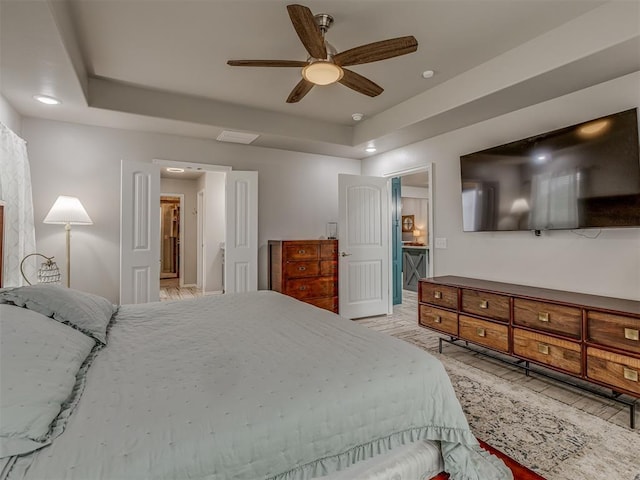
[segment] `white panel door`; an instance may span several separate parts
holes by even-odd
[[[387,178],[339,174],[339,247],[340,253],[339,276],[339,314],[348,318],[357,318],[387,314],[389,309],[389,249],[390,221],[389,212],[390,196]]]
[[[160,242],[160,217],[159,213],[160,197],[160,171],[158,166],[153,164],[121,161],[121,225],[120,248],[120,304],[146,303],[159,300]]]
[[[224,293],[239,293],[257,290],[258,280],[258,172],[232,171],[226,174],[226,219],[224,265]]]

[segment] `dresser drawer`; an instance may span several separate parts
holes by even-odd
[[[477,319],[461,315],[459,317],[459,334],[460,338],[471,341],[475,343],[483,345],[489,348],[507,353],[509,351],[508,330],[508,326],[492,322]]]
[[[587,347],[587,374],[588,378],[610,385],[613,389],[620,388],[633,393],[640,398],[640,359],[613,353],[591,347]]]
[[[587,311],[587,340],[594,343],[617,348],[640,354],[640,319],[624,316],[595,311]]]
[[[339,305],[337,296],[333,297],[315,298],[306,300],[306,303],[331,311],[335,313],[339,313],[338,312]]]
[[[285,274],[289,277],[302,277],[317,276],[320,272],[320,266],[319,262],[315,261],[297,261],[295,262],[287,262],[285,265]]]
[[[533,332],[515,328],[513,331],[513,353],[518,356],[543,364],[551,366],[578,375],[582,374],[581,359],[581,344]]]
[[[318,244],[313,244],[295,243],[297,244],[286,245],[284,248],[285,252],[284,257],[288,260],[317,260],[319,257],[319,253],[320,249]]]
[[[317,277],[313,278],[304,278],[288,280],[286,284],[285,294],[292,296],[299,299],[303,299],[317,297],[325,297],[338,295],[337,294],[336,282],[334,278],[328,277]]]
[[[337,275],[338,269],[338,261],[324,260],[320,262],[320,274],[323,275]]]
[[[581,308],[564,306],[550,303],[531,300],[516,298],[514,300],[514,324],[527,327],[545,332],[549,332],[572,337],[577,339],[581,339],[582,323],[582,312]]]
[[[337,249],[337,242],[330,243],[325,243],[321,244],[320,249],[320,257],[323,259],[337,259],[338,254]]]
[[[423,326],[437,330],[454,336],[458,336],[458,323],[457,314],[458,313],[439,309],[426,305],[421,304],[419,308],[419,324]]]
[[[421,289],[420,300],[422,302],[453,309],[457,309],[458,305],[458,299],[457,288],[453,287],[431,284],[428,282],[420,282]]]
[[[506,322],[509,322],[510,314],[509,298],[508,296],[467,289],[463,289],[462,294],[461,306],[462,311]]]

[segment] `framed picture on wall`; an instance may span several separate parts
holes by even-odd
[[[403,215],[402,218],[402,232],[412,232],[414,228],[415,221],[414,219],[414,215]]]

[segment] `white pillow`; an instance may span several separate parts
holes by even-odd
[[[81,332],[34,311],[8,304],[0,304],[0,401],[0,458],[30,452],[50,443],[51,429],[65,402],[71,398],[77,381],[77,375],[96,342]]]

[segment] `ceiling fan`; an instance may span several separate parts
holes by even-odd
[[[415,52],[418,45],[417,40],[412,36],[400,37],[367,44],[338,53],[335,48],[324,39],[325,34],[333,22],[333,18],[327,14],[318,14],[314,16],[309,8],[302,5],[293,4],[286,7],[293,25],[302,43],[309,55],[308,61],[282,60],[230,60],[226,63],[231,66],[260,67],[295,67],[302,68],[302,79],[294,88],[287,99],[287,103],[297,103],[316,85],[327,85],[337,82],[362,94],[374,97],[382,93],[384,89],[372,81],[343,67],[374,62]]]

